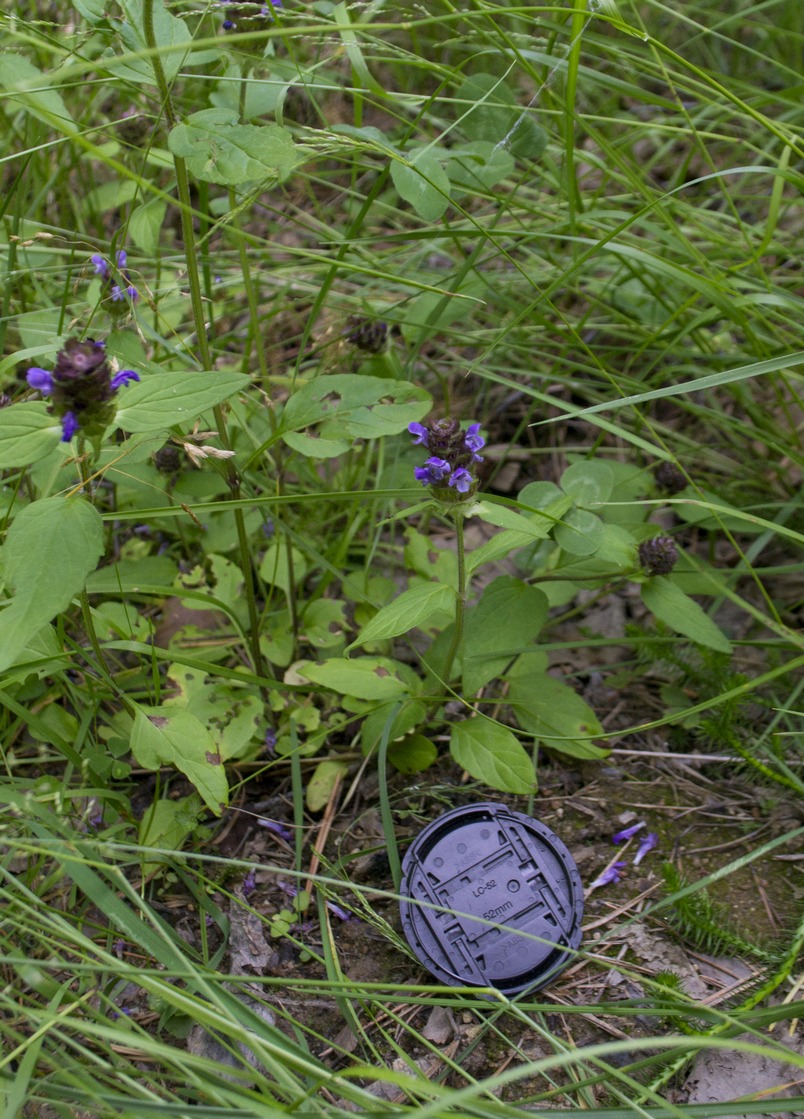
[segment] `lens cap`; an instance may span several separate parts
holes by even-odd
[[[545,824],[496,803],[481,803],[449,811],[426,826],[409,847],[402,864],[401,913],[404,934],[417,957],[436,978],[449,985],[493,987],[508,995],[546,985],[570,962],[571,952],[580,945],[583,904],[582,884],[576,865],[564,843]]]

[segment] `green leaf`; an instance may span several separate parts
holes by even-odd
[[[475,140],[485,141],[497,145],[510,134],[510,149],[514,157],[525,160],[537,160],[543,154],[547,141],[547,134],[528,114],[529,110],[520,106],[514,94],[505,82],[491,74],[479,73],[466,79],[457,90],[455,96],[456,105],[461,108],[461,102],[468,103],[470,107],[460,119],[459,126],[467,136]]]
[[[159,55],[165,77],[169,83],[176,77],[188,54],[191,37],[189,29],[183,20],[171,14],[162,0],[153,0],[152,17],[155,40],[160,49]],[[125,15],[123,20],[113,19],[109,22],[118,30],[125,45],[132,53],[147,52],[149,48],[142,30],[144,23],[143,0],[117,0]],[[115,61],[113,68],[114,75],[136,82],[157,83],[154,70],[154,61],[150,58],[126,58],[120,62]]]
[[[283,541],[274,540],[267,547],[259,568],[260,577],[270,586],[279,587],[286,595],[290,595],[294,587],[303,581],[309,569],[309,565],[304,554],[292,546],[289,550]],[[292,564],[292,570],[288,564]]]
[[[411,775],[424,771],[436,762],[438,755],[438,750],[432,742],[419,733],[413,733],[389,745],[387,753],[388,760],[398,772],[407,775]]]
[[[103,527],[100,515],[85,499],[56,496],[34,502],[19,513],[9,529],[3,552],[6,582],[14,591],[12,602],[0,615],[0,672],[10,666],[25,647],[50,620],[67,608],[75,595],[83,589],[87,576],[95,567],[104,550]]]
[[[384,640],[406,633],[420,625],[438,611],[447,611],[454,610],[456,594],[453,588],[439,583],[423,583],[415,586],[404,592],[383,608],[364,626],[356,640],[347,647],[346,653],[366,643]]]
[[[319,811],[328,804],[335,788],[348,771],[348,763],[335,760],[324,759],[318,763],[308,783],[305,796],[305,801],[307,809],[314,812]]]
[[[477,780],[503,792],[519,794],[530,794],[537,787],[532,760],[512,731],[482,716],[453,724],[450,742],[450,751],[455,762]]]
[[[351,441],[336,439],[323,439],[314,434],[299,432],[286,432],[283,436],[283,440],[291,449],[304,456],[316,459],[334,458],[344,454],[350,449]]]
[[[685,636],[702,645],[720,652],[732,653],[732,644],[716,624],[693,599],[688,596],[667,576],[655,576],[642,584],[641,595],[646,607],[672,630]]]
[[[196,828],[203,811],[202,801],[196,793],[178,800],[162,799],[146,810],[140,823],[139,842],[142,847],[156,847],[176,851],[181,849],[187,836]]]
[[[266,186],[283,182],[302,161],[301,154],[288,130],[274,123],[264,125],[240,124],[236,111],[224,108],[212,108],[193,113],[185,122],[175,125],[168,137],[168,147],[173,154],[186,159],[189,170],[201,180],[221,185],[235,186],[257,181]]]
[[[547,657],[528,655],[517,662],[508,676],[509,684],[508,699],[521,726],[550,748],[577,758],[605,758],[609,752],[595,745],[592,740],[604,732],[593,711],[571,687],[545,672]]]
[[[54,87],[57,81],[50,75],[44,74],[22,55],[8,52],[8,46],[0,56],[0,88],[7,94],[3,99],[14,113],[19,105],[35,118],[66,135],[76,134],[77,128],[60,94]]]
[[[421,420],[431,410],[432,402],[429,393],[411,384],[355,374],[337,374],[322,376],[302,387],[287,402],[280,421],[281,435],[318,425],[316,433],[323,440],[342,440],[344,436],[367,439],[396,434],[406,430],[410,422]]]
[[[542,591],[510,576],[501,576],[487,586],[479,602],[467,615],[463,650],[463,677],[464,693],[468,696],[475,695],[480,688],[500,674],[514,657],[537,636],[547,619],[548,600]]]
[[[563,473],[560,480],[561,489],[579,505],[586,505],[608,501],[614,485],[614,473],[605,462],[591,461],[583,461],[571,464]]]
[[[381,657],[362,657],[350,660],[335,658],[316,664],[309,662],[301,662],[295,666],[298,674],[309,681],[330,689],[342,695],[371,700],[385,700],[403,696],[414,690],[418,682],[415,674],[406,666],[392,659]]]
[[[102,567],[90,574],[86,582],[86,591],[91,594],[126,595],[138,591],[144,586],[165,588],[166,593],[172,587],[178,571],[176,563],[167,556],[145,556],[136,560],[124,560]]]
[[[146,374],[141,382],[126,386],[120,397],[122,404],[115,418],[116,425],[129,433],[165,430],[176,424],[189,425],[209,409],[221,403],[249,384],[249,377],[221,370],[220,372],[164,372],[157,374]]]
[[[47,413],[47,405],[41,400],[16,404],[0,410],[0,469],[14,469],[30,465],[46,457],[60,442],[62,432],[60,423]]]
[[[155,197],[140,203],[131,213],[128,223],[128,231],[133,242],[148,255],[154,255],[158,248],[167,207],[166,203],[162,198]]]
[[[318,599],[310,603],[304,611],[302,624],[307,641],[317,648],[328,648],[339,645],[343,642],[346,625],[345,604],[342,600],[328,599]]]
[[[524,515],[504,505],[493,503],[488,500],[482,500],[474,503],[469,510],[469,515],[477,516],[486,522],[505,529],[513,530],[520,533],[529,541],[535,539],[543,539],[548,536],[554,524],[554,520],[548,517],[538,518],[532,515]]]
[[[555,529],[554,538],[564,552],[574,556],[585,556],[594,554],[602,543],[604,526],[602,520],[594,514],[586,510],[573,508],[566,515],[560,524]]]
[[[515,161],[509,152],[494,142],[479,140],[466,143],[450,151],[447,170],[452,187],[468,191],[491,188],[511,175],[515,167]]]
[[[129,746],[139,766],[153,771],[164,765],[173,765],[189,779],[198,791],[207,806],[215,815],[219,815],[228,802],[228,783],[220,755],[211,736],[201,721],[189,711],[180,707],[161,706],[148,708],[138,706]]]
[[[429,222],[435,222],[443,215],[450,203],[450,180],[430,146],[411,150],[407,155],[405,163],[395,158],[391,164],[391,177],[400,197],[410,204],[422,220]]]
[[[264,706],[256,690],[235,680],[225,681],[215,677],[209,678],[203,670],[185,665],[173,664],[168,669],[168,678],[176,693],[164,703],[168,708],[181,707],[190,711],[208,730],[218,752],[224,762],[245,756],[256,749],[255,737],[264,723]]]

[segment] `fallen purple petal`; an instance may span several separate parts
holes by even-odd
[[[255,871],[249,871],[244,878],[242,884],[242,893],[245,899],[255,890],[256,886]]]
[[[292,832],[281,824],[275,821],[260,817],[257,822],[259,826],[263,827],[271,831],[287,842],[292,839]]]
[[[328,899],[325,904],[328,910],[341,920],[344,921],[352,920],[352,914]]]
[[[620,844],[630,839],[634,835],[646,826],[645,821],[641,821],[616,833],[612,838],[612,842],[615,844]]]
[[[642,860],[658,843],[658,837],[656,833],[649,833],[641,839],[636,855],[633,861],[633,865],[638,865]]]
[[[615,884],[620,881],[622,868],[626,866],[625,861],[617,861],[605,869],[590,885],[589,890],[611,884]]]

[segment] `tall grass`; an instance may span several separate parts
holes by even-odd
[[[509,6],[494,4],[288,4],[267,20],[257,8],[137,2],[60,8],[43,0],[0,12],[6,52],[0,60],[1,386],[16,403],[27,391],[23,375],[69,335],[104,333],[122,365],[245,372],[253,386],[225,412],[205,412],[212,434],[195,441],[237,450],[238,478],[200,471],[180,493],[148,464],[162,434],[138,455],[106,446],[98,480],[126,500],[104,514],[108,554],[135,562],[163,547],[182,559],[184,583],[166,586],[156,573],[105,613],[92,605],[100,639],[58,622],[59,650],[47,645],[2,675],[0,871],[0,1096],[5,1116],[316,1115],[517,1116],[539,1111],[615,1116],[705,1117],[735,1113],[735,1104],[676,1105],[672,1089],[696,1052],[726,1048],[787,1061],[797,1072],[790,1112],[803,1110],[802,1059],[781,1041],[804,1008],[794,976],[803,933],[797,912],[775,959],[731,1006],[714,1009],[654,981],[643,1000],[587,1001],[582,980],[614,968],[645,983],[641,970],[589,938],[559,987],[518,999],[409,981],[419,974],[393,927],[394,891],[314,869],[320,938],[304,945],[315,963],[309,978],[222,972],[234,885],[252,868],[306,885],[311,852],[302,846],[306,770],[283,755],[243,765],[236,780],[280,784],[292,800],[298,838],[273,865],[218,855],[209,829],[143,830],[167,776],[131,775],[121,696],[159,704],[170,692],[163,664],[184,664],[236,689],[259,685],[275,713],[300,681],[271,679],[253,600],[213,587],[228,626],[180,645],[153,624],[167,596],[191,607],[204,594],[189,569],[210,552],[253,567],[266,524],[317,571],[316,586],[287,596],[321,598],[347,574],[390,576],[406,563],[393,518],[410,495],[410,457],[396,438],[368,440],[331,459],[294,454],[276,441],[272,407],[311,372],[351,372],[360,362],[344,338],[353,315],[386,321],[393,341],[371,372],[427,387],[438,411],[484,422],[491,434],[489,487],[514,463],[524,478],[555,477],[569,455],[636,464],[647,480],[658,460],[678,463],[695,489],[682,502],[701,557],[729,552],[716,597],[738,618],[735,661],[684,718],[756,699],[764,715],[748,736],[725,720],[718,748],[739,749],[801,794],[801,455],[801,30],[795,0],[665,3],[604,0]],[[210,107],[229,110],[230,123],[279,123],[298,145],[290,169],[251,171],[238,183],[208,174],[219,153],[169,150],[168,129]],[[323,900],[348,895],[372,935],[406,962],[408,982],[352,981]],[[3,484],[3,513],[76,483],[62,461],[8,473]],[[110,306],[88,261],[125,248],[138,303]],[[441,1006],[470,1026],[451,1051],[431,1040],[424,1023]],[[680,722],[677,709],[635,715],[617,741]],[[802,839],[793,827],[746,857],[762,859]],[[170,891],[195,921],[187,940],[172,925]],[[739,1103],[739,1114],[776,1114],[783,1105],[767,1097]],[[220,1039],[221,1050],[186,1046],[193,1025]],[[625,639],[635,680],[644,634]],[[388,789],[382,789],[387,842],[396,851]],[[403,177],[428,153],[415,190]],[[476,1049],[490,1055],[477,1077],[470,1058]],[[682,883],[675,900],[713,883]],[[628,907],[611,931],[627,938]],[[344,730],[341,757],[359,760]],[[181,46],[174,18],[190,30]],[[252,911],[267,929],[274,914]]]

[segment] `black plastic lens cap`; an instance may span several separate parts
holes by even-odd
[[[508,995],[546,985],[568,964],[582,937],[583,891],[578,869],[564,844],[546,825],[496,803],[482,803],[449,811],[426,826],[409,848],[402,863],[401,914],[404,933],[416,956],[435,977],[450,985],[493,987]]]

